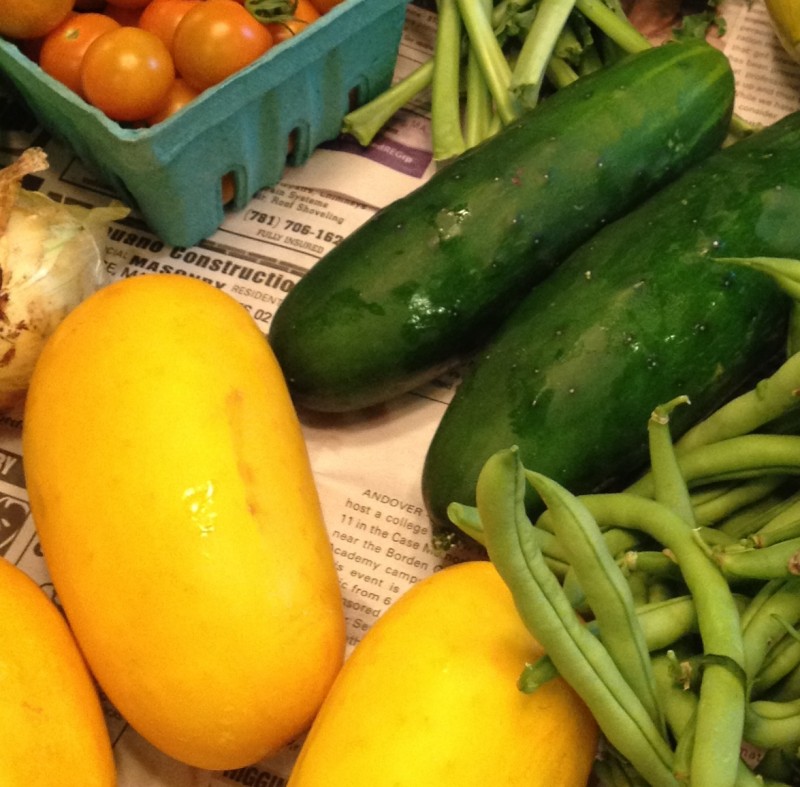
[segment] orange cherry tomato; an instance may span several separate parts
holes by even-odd
[[[317,9],[320,14],[323,15],[331,10],[342,2],[344,0],[312,0],[313,4]]]
[[[310,0],[296,0],[296,6],[292,19],[284,22],[272,23],[268,23],[267,27],[273,38],[274,43],[278,43],[291,38],[304,30],[311,24],[319,19],[321,15]]]
[[[203,0],[153,0],[142,12],[139,18],[138,26],[157,35],[165,44],[171,50],[174,33],[183,17],[190,9],[199,4]]]
[[[218,83],[254,61],[269,50],[272,45],[272,38],[268,30],[235,0],[211,0],[201,3],[187,12],[174,33],[172,53],[178,73],[195,89],[203,90]]]
[[[122,26],[138,26],[139,20],[143,10],[139,8],[128,8],[120,6],[106,5],[103,11],[106,15],[116,20]]]
[[[85,53],[81,70],[81,84],[84,95],[88,101],[114,120],[125,122],[143,120],[155,114],[166,100],[170,88],[175,78],[175,71],[169,51],[161,40],[154,34],[136,27],[122,26],[98,36]]]
[[[86,51],[93,41],[105,32],[119,27],[118,22],[104,14],[93,12],[72,14],[45,37],[42,43],[38,58],[40,67],[47,73],[75,92],[81,94],[80,68]]]
[[[152,0],[107,0],[107,4],[110,6],[114,6],[119,8],[132,9],[142,9],[148,5]]]
[[[165,101],[156,113],[147,118],[148,125],[154,125],[164,120],[174,114],[197,97],[198,92],[192,88],[181,78],[176,78],[169,90]]]
[[[74,0],[1,0],[0,5],[0,36],[15,39],[32,39],[44,36],[62,22],[73,10]]]

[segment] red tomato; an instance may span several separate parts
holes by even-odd
[[[0,36],[17,39],[32,39],[44,36],[62,22],[73,10],[74,0],[1,0],[0,5]]]
[[[268,23],[267,27],[273,38],[274,43],[278,43],[293,37],[304,30],[307,26],[320,18],[320,14],[316,8],[310,0],[296,0],[296,5],[292,19],[285,22],[273,23]]]
[[[87,100],[111,118],[118,121],[135,121],[142,120],[155,114],[166,100],[170,88],[175,78],[174,68],[170,54],[163,42],[154,34],[140,28],[121,26],[98,37],[89,47],[84,56],[81,72],[81,87]]]
[[[178,73],[195,89],[203,90],[218,83],[252,62],[269,50],[272,45],[272,38],[268,30],[235,0],[210,0],[201,3],[186,13],[176,29],[173,40],[173,56]]]
[[[72,14],[44,38],[39,54],[39,64],[43,70],[75,92],[81,94],[80,70],[84,55],[91,43],[102,34],[120,26],[115,20],[101,13],[89,12]]]
[[[159,37],[171,51],[174,33],[183,17],[190,9],[199,4],[203,0],[154,0],[144,9],[139,18],[138,26],[153,33]]]
[[[164,120],[192,101],[199,93],[185,83],[184,79],[176,78],[169,90],[165,101],[156,113],[147,118],[148,125],[154,125]]]

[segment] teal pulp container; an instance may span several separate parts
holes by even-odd
[[[261,59],[209,90],[167,120],[150,128],[126,128],[111,120],[41,70],[12,43],[0,39],[0,70],[4,72],[45,128],[69,144],[77,155],[130,206],[137,209],[153,231],[167,244],[190,247],[213,233],[224,219],[221,191],[222,176],[232,172],[235,185],[234,207],[243,208],[256,191],[279,182],[287,163],[300,166],[320,143],[338,137],[342,119],[353,104],[363,104],[390,85],[404,23],[407,0],[345,0],[300,35],[270,50]]]

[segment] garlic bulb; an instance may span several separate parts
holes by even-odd
[[[800,62],[800,4],[795,0],[766,0],[766,6],[779,40],[786,51],[795,61]]]
[[[25,174],[47,168],[45,152],[31,147],[14,163],[0,171],[0,410],[12,410],[22,404],[32,371],[44,342],[70,310],[107,281],[103,259],[104,239],[108,223],[127,214],[127,208],[116,206],[90,209],[64,205],[41,194],[21,188],[21,181]]]

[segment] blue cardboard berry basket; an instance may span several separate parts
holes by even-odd
[[[130,206],[136,208],[160,239],[175,246],[191,246],[213,233],[224,220],[221,183],[224,176],[232,172],[235,185],[234,207],[242,208],[256,191],[279,182],[287,163],[301,166],[318,145],[339,135],[342,119],[353,104],[363,104],[390,85],[404,23],[407,0],[345,0],[300,35],[270,50],[261,59],[204,93],[175,115],[151,128],[127,128],[115,123],[42,71],[12,43],[0,39],[0,67],[46,129],[69,144],[78,156]]]

